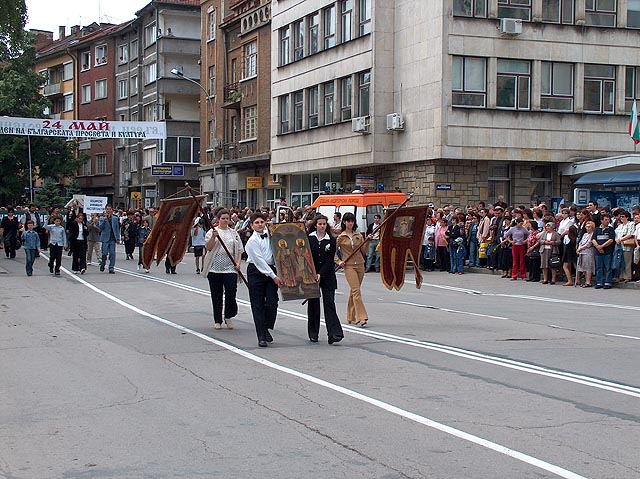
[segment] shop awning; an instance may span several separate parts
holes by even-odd
[[[585,174],[576,180],[574,184],[579,186],[584,185],[593,185],[614,186],[633,185],[637,186],[640,185],[640,170],[637,171],[595,172]]]

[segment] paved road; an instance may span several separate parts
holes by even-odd
[[[24,276],[24,259],[0,261],[0,383],[0,477],[8,479],[83,478],[472,478],[640,478],[640,372],[640,292],[634,290],[599,291],[508,281],[492,275],[428,273],[422,289],[416,290],[409,275],[402,292],[388,292],[374,273],[366,276],[363,293],[370,313],[370,326],[364,329],[345,326],[345,341],[334,345],[307,341],[305,308],[296,302],[282,302],[272,347],[258,349],[244,286],[240,285],[240,311],[234,330],[213,330],[207,281],[194,273],[190,256],[175,275],[165,275],[163,266],[141,275],[121,253],[116,275],[101,274],[93,265],[84,276],[51,276],[41,259],[32,278]],[[345,316],[347,293],[346,281],[339,276],[338,310]]]

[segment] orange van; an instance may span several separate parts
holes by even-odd
[[[382,192],[378,193],[325,194],[321,195],[313,202],[312,207],[318,212],[327,217],[331,222],[335,212],[339,212],[343,215],[347,212],[352,212],[356,217],[358,231],[366,234],[367,225],[373,223],[374,215],[378,214],[384,219],[384,209],[390,206],[398,206],[404,202],[407,198],[406,194],[397,192]]]

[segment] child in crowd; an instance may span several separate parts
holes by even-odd
[[[464,263],[466,255],[466,249],[463,243],[463,238],[458,236],[451,247],[454,252],[452,256],[453,262],[451,272],[457,274],[464,274]]]
[[[139,256],[137,268],[139,272],[142,267],[142,251],[143,245],[145,241],[151,232],[151,228],[149,226],[149,222],[147,219],[143,219],[142,224],[138,231],[137,242]],[[149,273],[149,270],[145,268],[145,273]]]
[[[41,245],[39,235],[34,229],[34,220],[28,220],[26,224],[27,230],[22,233],[22,240],[26,257],[26,272],[27,276],[32,276],[33,270],[33,265],[37,254],[39,254]]]
[[[424,248],[423,256],[424,264],[424,269],[429,272],[433,271],[436,258],[436,249],[433,235],[427,239],[427,244]]]

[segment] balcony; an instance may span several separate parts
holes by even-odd
[[[237,159],[240,155],[240,149],[238,143],[224,143],[222,149],[223,156],[223,160],[230,160]]]
[[[59,83],[55,83],[51,84],[45,85],[44,90],[44,96],[49,96],[56,95],[61,93],[61,84]]]
[[[229,109],[235,109],[239,110],[242,97],[242,92],[239,87],[239,83],[230,83],[225,85],[223,89],[223,103],[222,108]]]

